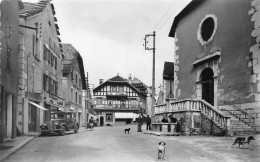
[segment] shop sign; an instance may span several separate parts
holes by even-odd
[[[26,91],[25,94],[25,96],[27,99],[39,102],[42,102],[42,98],[41,95],[35,93],[29,92]]]

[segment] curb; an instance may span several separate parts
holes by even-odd
[[[31,137],[27,137],[29,138],[23,141],[17,145],[10,149],[5,153],[1,156],[0,157],[0,161],[4,161],[6,159],[11,155],[13,154],[25,145],[31,141],[36,137],[34,136],[29,136]]]

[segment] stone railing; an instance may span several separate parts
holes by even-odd
[[[230,126],[230,122],[229,117],[227,117],[219,110],[205,101],[204,100],[194,99],[184,99],[186,100],[182,100],[174,101],[167,105],[168,104],[157,105],[153,107],[154,109],[154,114],[171,113],[185,111],[199,111],[210,119],[217,125],[222,128],[225,128]]]

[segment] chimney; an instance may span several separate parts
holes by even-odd
[[[99,84],[102,84],[103,83],[103,79],[99,79]]]
[[[131,75],[130,73],[128,80],[131,81],[132,79]]]

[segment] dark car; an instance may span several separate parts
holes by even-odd
[[[74,130],[75,133],[78,133],[79,125],[77,121],[76,120],[76,113],[74,112],[55,112],[51,113],[51,120],[40,126],[41,135],[45,135],[49,133],[57,133],[63,136],[65,135],[66,131],[69,131]]]

